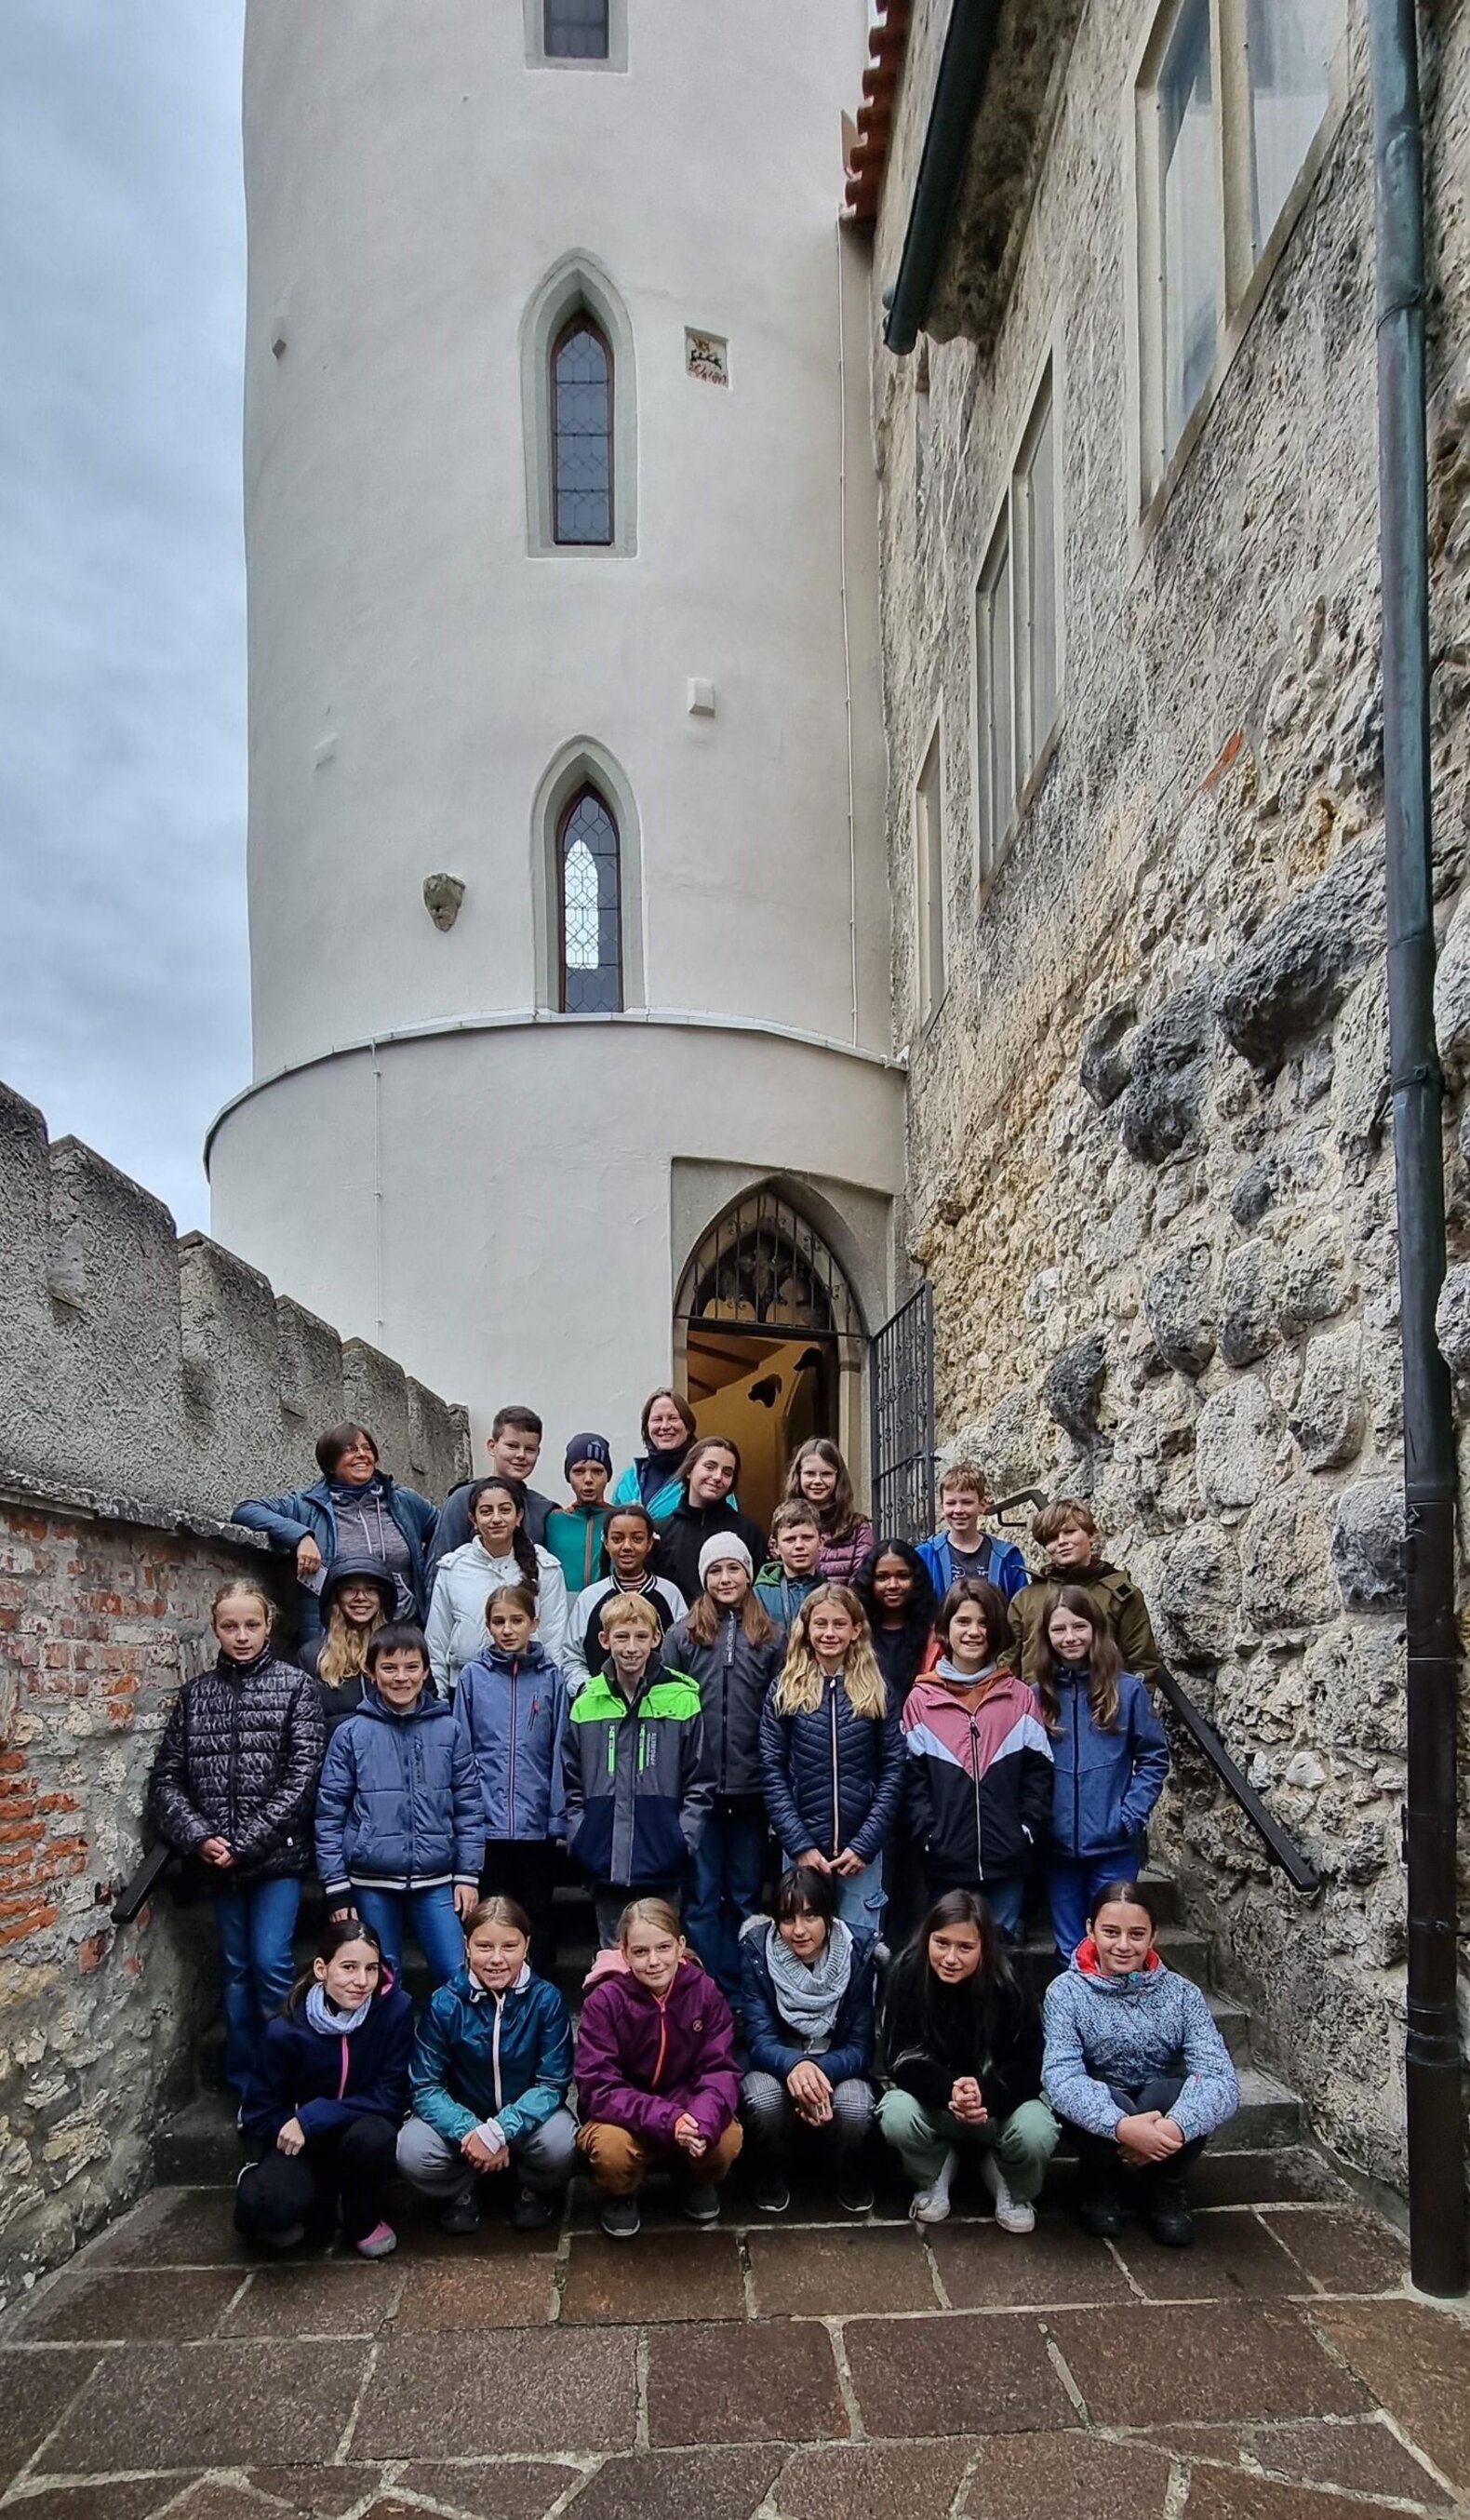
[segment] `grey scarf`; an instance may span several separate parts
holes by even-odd
[[[799,2035],[808,2050],[818,2054],[830,2044],[831,2033],[850,1980],[853,1956],[853,1937],[845,1922],[833,1920],[824,1949],[816,1964],[810,1967],[791,1953],[774,1923],[767,1928],[766,1957],[779,2010],[783,2020]]]
[[[307,1992],[305,2009],[309,2025],[321,2035],[330,2037],[349,2036],[361,2026],[370,2011],[374,1998],[370,1993],[355,2009],[347,2010],[334,2006],[319,1981],[313,1984]]]

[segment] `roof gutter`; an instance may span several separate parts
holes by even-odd
[[[1004,0],[953,0],[897,279],[890,293],[883,340],[897,357],[911,353],[926,321],[959,192],[971,134],[986,89]]]

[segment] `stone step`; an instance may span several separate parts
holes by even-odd
[[[1266,2152],[1311,2139],[1302,2098],[1262,2067],[1248,2063],[1237,2068],[1240,2091],[1240,2107],[1227,2132],[1226,2140],[1233,2151]]]
[[[1238,2067],[1248,2064],[1252,2057],[1252,2024],[1249,2009],[1228,1998],[1211,1994],[1207,1998],[1211,2013],[1229,2052]]]
[[[158,2185],[212,2185],[233,2183],[247,2155],[237,2130],[231,2097],[222,2089],[208,2092],[160,2125],[153,2145],[153,2179]]]

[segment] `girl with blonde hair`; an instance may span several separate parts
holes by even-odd
[[[865,1611],[856,1595],[844,1585],[823,1584],[806,1598],[793,1621],[784,1668],[763,1710],[760,1742],[767,1809],[787,1860],[832,1873],[840,1884],[838,1913],[850,1927],[877,1933],[884,1906],[883,1852],[897,1818],[903,1792],[905,1750],[898,1706],[892,1708]]]

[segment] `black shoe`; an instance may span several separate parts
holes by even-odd
[[[1078,2210],[1083,2227],[1092,2235],[1099,2238],[1113,2238],[1119,2234],[1124,2224],[1121,2199],[1116,2188],[1110,2185],[1099,2185],[1087,2192],[1080,2200]]]
[[[1179,2174],[1156,2177],[1147,2207],[1147,2228],[1156,2244],[1168,2247],[1180,2248],[1192,2245],[1194,2230],[1183,2176]]]
[[[785,2213],[791,2204],[788,2182],[780,2173],[769,2173],[756,2177],[753,2185],[753,2200],[759,2212],[774,2216]]]
[[[875,2200],[871,2182],[855,2175],[844,2181],[839,2181],[836,2187],[836,2201],[841,2211],[854,2216],[866,2216],[873,2211]]]
[[[641,2228],[641,2216],[637,2194],[619,2197],[610,2197],[602,2205],[601,2212],[601,2224],[604,2234],[615,2239],[630,2239],[638,2234]]]
[[[553,2220],[554,2207],[549,2200],[527,2186],[521,2184],[510,2208],[509,2219],[512,2228],[523,2233],[544,2229]]]

